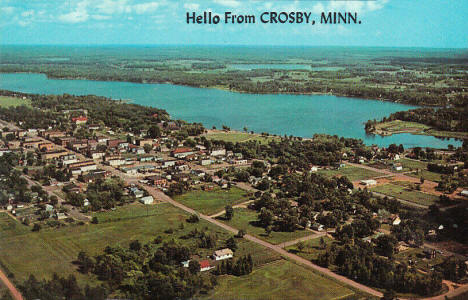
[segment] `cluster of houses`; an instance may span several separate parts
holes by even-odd
[[[233,258],[234,254],[232,250],[228,248],[223,248],[225,249],[218,250],[213,253],[210,258],[211,259],[206,259],[198,261],[200,265],[200,270],[201,272],[208,271],[214,268],[215,268],[214,262],[228,259]],[[191,260],[185,260],[187,261],[182,261],[181,264],[183,267],[188,268]]]

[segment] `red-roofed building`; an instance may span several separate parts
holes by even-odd
[[[76,117],[72,118],[72,122],[73,122],[77,125],[86,124],[88,119],[84,116],[79,116],[81,117]]]
[[[195,153],[192,149],[188,148],[176,148],[176,149],[172,151],[172,156],[178,158],[184,158]]]
[[[209,260],[204,260],[199,262],[200,266],[200,270],[201,272],[206,271],[207,271],[213,268],[213,267],[210,266],[210,264]]]

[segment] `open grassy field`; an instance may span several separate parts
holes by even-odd
[[[193,190],[181,195],[174,197],[175,200],[184,204],[202,213],[206,214],[211,215],[223,210],[226,205],[234,205],[248,200],[246,196],[247,192],[239,188],[235,187],[231,187],[230,189],[226,190],[220,188],[216,188],[210,191],[197,190]]]
[[[430,127],[426,125],[414,122],[410,122],[398,120],[393,120],[395,121],[391,121],[377,124],[376,127],[377,130],[382,130],[395,133],[400,132],[419,132],[428,129],[430,129]]]
[[[26,105],[29,106],[31,102],[30,101],[29,99],[24,99],[6,96],[0,96],[0,107],[8,108],[9,107],[14,107],[22,105]]]
[[[467,138],[468,134],[467,132],[461,132],[441,131],[433,129],[429,126],[421,123],[397,120],[381,123],[380,123],[375,126],[377,134],[386,134],[409,133],[427,135],[442,137]]]
[[[388,184],[381,185],[372,188],[372,192],[373,191],[386,195],[402,199],[408,201],[428,206],[435,203],[439,199],[438,196],[433,195],[424,193],[416,190],[411,190],[407,187],[394,183],[390,183]]]
[[[217,131],[215,132],[211,132],[205,135],[207,139],[212,140],[222,140],[226,142],[230,142],[234,143],[239,142],[251,141],[255,140],[263,144],[267,144],[275,139],[279,139],[279,137],[269,136],[265,137],[258,134],[254,134],[234,131],[230,132],[225,132]]]
[[[80,251],[85,251],[92,255],[100,253],[108,245],[118,245],[127,246],[130,241],[137,239],[145,243],[151,241],[157,236],[161,236],[165,240],[175,239],[190,246],[196,244],[196,239],[177,239],[195,229],[204,230],[217,234],[218,238],[217,244],[222,247],[225,241],[231,234],[203,220],[195,224],[185,222],[188,215],[184,212],[168,204],[163,204],[147,206],[137,204],[119,208],[115,211],[98,213],[94,215],[98,217],[99,224],[81,225],[72,225],[56,229],[44,229],[39,232],[32,232],[30,227],[26,227],[4,213],[0,215],[0,264],[8,271],[15,275],[15,280],[22,282],[32,273],[38,278],[48,278],[55,272],[62,275],[74,274],[81,283],[93,283],[96,279],[92,276],[85,276],[78,272],[72,262]],[[236,255],[252,254],[254,262],[259,265],[279,259],[278,255],[260,246],[239,238]],[[214,250],[206,249],[198,249],[197,254],[204,256],[210,254]],[[173,229],[172,233],[165,231],[169,229]],[[179,227],[182,222],[183,228]]]
[[[346,167],[335,170],[322,170],[318,171],[318,173],[328,177],[340,176],[344,176],[348,177],[349,180],[353,181],[369,179],[380,176],[384,175],[383,173],[379,173],[374,171],[356,167],[352,166],[346,166]]]
[[[408,264],[410,259],[416,262],[414,266],[426,272],[430,272],[430,269],[434,266],[442,263],[446,257],[441,255],[437,254],[435,258],[429,259],[425,258],[422,248],[409,248],[408,250],[395,254],[395,259],[403,263]]]
[[[442,175],[438,173],[428,171],[427,168],[428,163],[420,161],[402,158],[398,161],[401,163],[403,167],[403,171],[418,170],[420,171],[412,173],[407,173],[408,176],[416,177],[418,178],[422,177],[425,179],[433,181],[440,181]]]
[[[299,251],[297,244],[287,247],[286,250],[297,255],[302,257],[308,260],[313,260],[317,259],[318,255],[325,252],[326,250],[321,248],[320,245],[320,238],[315,238],[304,242],[304,249],[301,250],[303,251]],[[334,240],[328,236],[324,236],[323,239],[325,243],[326,246],[332,244]]]
[[[311,232],[304,230],[297,230],[293,232],[279,232],[271,231],[270,236],[266,236],[264,228],[256,226],[254,226],[255,222],[257,219],[257,213],[253,210],[248,209],[244,208],[234,208],[234,216],[232,220],[228,221],[224,220],[221,217],[220,220],[238,229],[244,229],[247,233],[274,244],[277,244],[292,240],[312,234]]]
[[[213,292],[206,297],[208,299],[310,299],[342,299],[355,295],[354,291],[331,280],[321,276],[308,269],[285,260],[280,260],[253,271],[250,275],[241,277],[229,276],[223,276],[219,278],[218,285]]]

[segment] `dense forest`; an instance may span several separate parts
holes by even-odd
[[[107,126],[111,128],[117,128],[132,129],[129,131],[138,131],[143,128],[156,122],[165,121],[169,120],[169,116],[166,111],[160,109],[133,104],[92,95],[82,96],[78,96],[66,94],[60,95],[47,95],[29,94],[0,90],[0,95],[7,96],[26,97],[31,100],[31,105],[35,108],[40,109],[32,109],[26,106],[20,106],[13,108],[0,108],[0,114],[4,120],[15,122],[21,121],[23,128],[47,128],[50,126],[58,126],[59,130],[62,124],[68,123],[70,116],[83,114],[80,110],[87,110],[89,122]]]

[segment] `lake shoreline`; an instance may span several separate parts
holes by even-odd
[[[419,147],[446,148],[448,144],[461,145],[460,141],[440,139],[430,136],[403,134],[386,137],[365,134],[364,125],[369,119],[380,119],[394,112],[409,110],[417,106],[393,102],[317,93],[312,94],[292,93],[260,94],[236,92],[219,86],[210,88],[196,87],[168,83],[139,83],[124,81],[110,81],[79,79],[54,79],[43,73],[27,72],[17,72],[15,73],[1,73],[0,87],[5,90],[34,94],[44,94],[97,95],[116,100],[123,99],[127,103],[156,107],[166,110],[174,118],[203,124],[207,128],[226,126],[241,131],[245,126],[251,131],[281,136],[285,135],[306,138],[310,138],[316,134],[326,134],[349,138],[361,139],[365,144],[386,147],[391,144],[402,144],[407,148]]]
[[[340,97],[344,97],[354,99],[362,99],[375,101],[388,102],[411,106],[424,107],[440,107],[437,105],[418,105],[402,102],[395,100],[386,98],[382,98],[378,99],[362,96],[352,96],[347,94],[328,92],[329,93],[315,92],[306,93],[300,92],[252,92],[240,90],[230,89],[224,86],[200,86],[181,83],[176,83],[168,81],[146,81],[142,82],[138,81],[125,81],[114,79],[100,80],[102,79],[91,79],[91,78],[76,76],[78,77],[68,76],[61,77],[51,76],[44,72],[1,72],[0,70],[0,74],[41,74],[46,75],[47,79],[64,80],[83,80],[109,82],[117,82],[141,84],[168,84],[177,86],[181,86],[195,88],[220,90],[233,93],[255,95],[295,95],[299,96],[306,95],[324,95]]]

